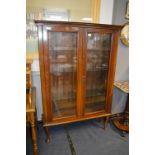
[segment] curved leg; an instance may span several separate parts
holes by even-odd
[[[50,136],[49,132],[48,127],[45,126],[44,129],[46,135],[46,139],[45,142],[48,143],[50,142]]]
[[[109,116],[105,117],[104,118],[104,130],[105,130],[108,124],[109,120]]]

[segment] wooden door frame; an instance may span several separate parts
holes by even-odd
[[[44,52],[44,47],[43,32],[43,27],[42,25],[38,25],[38,43],[39,49],[38,47],[39,51],[39,59],[40,71],[41,85],[42,99],[43,113],[42,117],[43,123],[44,124],[49,121],[48,110],[47,99],[47,95],[45,94],[47,94],[45,78],[45,67]]]
[[[81,116],[81,72],[82,54],[82,39],[79,38],[82,38],[82,32],[81,28],[77,27],[78,26],[67,25],[63,27],[60,25],[54,24],[52,25],[45,25],[44,24],[42,33],[43,35],[43,45],[44,53],[43,57],[44,61],[44,76],[45,74],[44,81],[41,82],[44,83],[45,83],[46,89],[46,91],[44,90],[46,93],[46,101],[44,104],[47,106],[44,106],[49,108],[45,109],[47,108],[43,109],[45,110],[44,112],[46,115],[45,122],[47,123],[51,123],[53,119],[54,120],[61,119],[59,118],[54,118],[53,115],[52,109],[53,107],[51,103],[52,99],[51,90],[52,86],[50,72],[50,67],[48,47],[48,31],[53,32],[73,32],[77,33],[77,71],[77,91],[76,96],[77,94],[76,101],[76,115],[74,116],[69,116],[63,117],[61,118],[66,118],[75,117],[80,118]],[[45,93],[44,94],[45,96]]]
[[[115,63],[113,61],[116,61],[114,57],[118,54],[116,53],[117,52],[117,49],[116,49],[117,47],[114,47],[117,45],[111,47],[111,51],[110,50],[109,65],[108,74],[107,74],[107,85],[106,88],[105,103],[106,103],[106,106],[105,106],[105,111],[103,111],[103,113],[110,113],[112,111],[110,109],[111,108],[111,98],[112,98],[111,90],[112,91],[113,87],[111,86],[112,85],[112,82],[114,79],[115,68],[114,68]],[[85,30],[83,34],[83,76],[86,77],[86,52],[87,52],[87,35],[90,32],[90,33],[111,34],[111,46],[113,44],[114,40],[116,45],[118,43],[116,42],[116,36],[113,37],[114,34],[114,31],[109,29],[109,30],[103,28],[85,28]],[[83,101],[83,106],[82,106],[82,114],[83,116],[89,115],[95,113],[95,112],[92,112],[92,113],[85,113],[85,96],[86,96],[86,83],[85,84],[83,83],[82,94],[84,95],[82,97],[84,98],[82,100]],[[98,111],[98,112],[96,112],[96,113],[99,113],[102,112],[102,111]],[[109,81],[109,77],[111,77]],[[115,38],[115,40],[113,38]],[[111,67],[112,64],[112,67]]]

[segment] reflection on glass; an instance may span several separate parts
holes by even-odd
[[[49,32],[49,46],[50,64],[51,84],[52,84],[51,91],[52,95],[52,99],[54,118],[59,117],[72,116],[76,114],[76,94],[77,82],[76,84],[77,78],[77,71],[76,67],[77,61],[77,50],[76,52],[77,46],[77,35],[76,33],[66,32]]]
[[[105,93],[107,80],[108,68],[109,56],[111,48],[111,34],[90,33],[88,33],[88,34],[88,38],[86,60],[87,58],[86,67],[86,88],[85,107],[85,113],[100,111],[104,111],[105,107],[105,99],[106,91]]]

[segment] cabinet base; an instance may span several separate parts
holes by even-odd
[[[72,123],[82,121],[94,119],[99,118],[109,117],[108,118],[111,116],[111,113],[102,114],[104,113],[102,112],[98,112],[93,114],[88,114],[88,115],[81,117],[83,118],[71,117],[61,118],[53,120],[52,120],[49,122],[44,121],[43,126],[45,127],[58,125]]]

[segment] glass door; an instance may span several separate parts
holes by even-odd
[[[111,33],[93,32],[87,32],[87,41],[85,57],[86,62],[85,67],[85,71],[84,75],[85,81],[85,91],[84,100],[85,104],[84,111],[85,114],[90,113],[101,111],[105,112],[105,104],[106,94],[107,80],[108,72],[109,62],[111,47],[111,37],[112,37]]]
[[[50,73],[51,95],[51,99],[53,118],[58,118],[62,117],[75,116],[76,114],[77,93],[77,41],[77,32],[60,32],[48,31],[48,46],[49,60],[50,68],[49,66]]]

